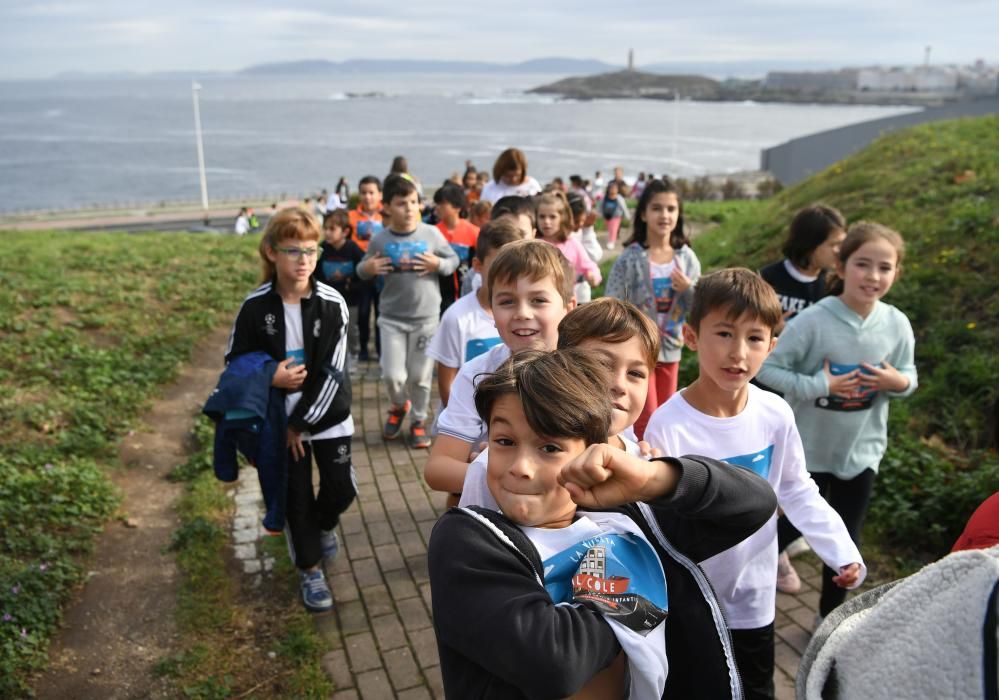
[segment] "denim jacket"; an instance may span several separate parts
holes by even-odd
[[[660,322],[650,270],[650,263],[647,250],[637,243],[633,243],[624,250],[615,262],[609,275],[605,290],[606,295],[631,302],[660,327],[661,348],[658,362],[679,362],[683,345],[682,328],[693,297],[693,290],[701,271],[700,262],[692,249],[685,245],[675,251],[675,263],[684,274],[691,279],[691,286],[683,292],[675,295],[670,313],[672,321],[666,330]]]

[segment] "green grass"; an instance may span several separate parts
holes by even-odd
[[[709,203],[714,206],[736,205],[719,225],[696,239],[693,246],[706,270],[735,264],[755,269],[778,258],[788,223],[797,209],[817,201],[839,208],[849,221],[874,220],[900,231],[907,243],[903,274],[885,299],[908,315],[916,334],[916,360],[920,377],[919,389],[911,398],[893,403],[889,450],[883,462],[870,515],[872,530],[885,542],[936,557],[948,548],[977,503],[999,487],[999,458],[996,453],[999,424],[999,323],[999,156],[999,116],[927,124],[883,137],[868,148],[764,202]],[[692,372],[689,359],[681,369],[686,377]],[[707,203],[689,206],[691,217]]]
[[[206,698],[260,697],[265,698],[327,698],[334,691],[319,662],[327,648],[297,598],[297,577],[287,555],[283,538],[266,538],[263,545],[275,561],[273,576],[264,579],[258,589],[244,590],[240,582],[245,580],[237,566],[228,564],[232,503],[212,473],[212,446],[213,424],[203,416],[196,422],[194,440],[198,447],[186,463],[174,470],[173,478],[186,482],[186,489],[179,506],[181,525],[174,535],[172,546],[183,576],[178,601],[178,624],[182,637],[180,652],[160,660],[157,672],[169,678],[179,696]]]
[[[5,526],[0,551],[0,697],[27,695],[30,674],[44,665],[48,643],[72,588],[82,580],[81,557],[89,551],[94,537],[116,508],[117,497],[106,474],[117,467],[116,447],[160,385],[172,379],[201,335],[232,318],[241,298],[256,280],[254,242],[248,239],[180,234],[86,234],[51,232],[0,233],[4,253],[0,258],[0,425],[0,520]]]

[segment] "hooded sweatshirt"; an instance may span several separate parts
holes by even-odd
[[[917,373],[914,361],[914,335],[907,317],[894,306],[879,302],[865,319],[851,309],[838,297],[828,297],[800,312],[781,335],[774,351],[765,362],[757,377],[762,383],[783,393],[794,412],[796,423],[804,444],[807,468],[811,472],[830,473],[843,480],[853,479],[867,468],[877,471],[887,445],[888,399],[909,396],[917,387]],[[909,386],[902,392],[863,390],[846,399],[830,395],[823,364],[828,357],[833,375],[850,372],[864,362],[873,365],[888,363],[909,379]]]

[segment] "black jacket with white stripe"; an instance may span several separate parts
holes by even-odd
[[[301,431],[316,434],[341,422],[351,414],[351,387],[346,367],[348,310],[344,298],[333,287],[312,279],[312,295],[301,300],[305,362],[307,377],[302,387],[302,396],[289,418],[289,426]],[[227,364],[234,357],[248,352],[263,351],[279,362],[286,358],[284,306],[272,280],[263,284],[246,297],[238,313],[231,332],[225,358]]]

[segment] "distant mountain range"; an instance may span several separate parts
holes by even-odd
[[[510,64],[475,61],[371,59],[351,59],[340,62],[324,60],[311,60],[257,64],[244,69],[238,73],[255,75],[326,74],[341,72],[357,73],[413,72],[424,73],[549,73],[595,74],[623,68],[597,60],[562,58],[553,57],[536,59]]]
[[[131,71],[92,73],[77,71],[62,72],[55,79],[100,79],[169,78],[233,74],[238,75],[315,75],[343,73],[367,74],[407,72],[413,73],[510,73],[586,76],[623,70],[624,66],[593,59],[581,59],[558,57],[547,57],[512,63],[500,63],[483,61],[382,59],[350,59],[338,62],[320,59],[265,63],[254,65],[235,72],[202,70],[196,71],[165,71],[145,74]],[[704,62],[666,62],[638,66],[645,73],[699,75],[721,80],[728,78],[761,78],[770,70],[822,70],[836,67],[827,63],[802,61],[752,61]]]

